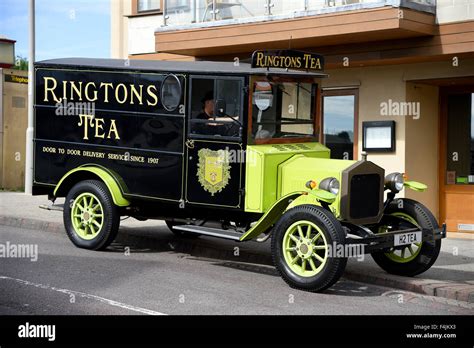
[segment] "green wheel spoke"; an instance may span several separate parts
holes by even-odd
[[[321,233],[318,233],[312,238],[311,243],[313,244],[321,237]]]
[[[101,213],[99,214],[94,214],[94,217],[102,218],[103,216],[103,214]]]
[[[101,228],[101,224],[95,220],[92,221],[94,225],[95,225],[100,229]]]
[[[324,250],[327,248],[323,245],[316,245],[312,247],[314,248],[312,249],[317,250]]]
[[[95,234],[96,232],[92,224],[87,226],[90,228],[88,229],[90,229],[92,234]]]
[[[310,258],[309,261],[310,265],[312,270],[315,271],[317,270],[317,268],[312,258]]]
[[[411,255],[414,255],[414,251],[412,247],[412,246],[411,244],[408,248]]]
[[[287,246],[286,251],[296,251],[296,247],[288,247]]]
[[[302,228],[303,227],[299,226],[297,228],[300,239],[304,239],[303,230],[302,232]]]
[[[321,256],[316,253],[313,253],[312,256],[313,256],[319,261],[322,263],[326,260],[325,259],[321,257]]]
[[[298,242],[299,240],[297,237],[292,234],[288,237],[291,237],[289,238],[295,242]]]
[[[291,261],[291,265],[295,265],[299,258],[300,258],[297,254],[294,259]]]
[[[305,272],[306,271],[306,267],[307,261],[306,259],[303,259],[301,268],[302,272]]]
[[[312,230],[311,225],[308,224],[306,233],[306,237],[308,240],[311,236],[311,232]]]

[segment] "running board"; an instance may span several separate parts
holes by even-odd
[[[216,228],[205,227],[201,226],[189,225],[178,225],[173,227],[173,229],[176,230],[205,235],[221,238],[239,241],[243,234],[233,231],[229,230],[224,230]]]

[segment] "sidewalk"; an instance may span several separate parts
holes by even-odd
[[[474,234],[448,233],[448,238],[443,240],[441,253],[435,264],[426,272],[414,278],[401,277],[388,274],[379,268],[368,254],[362,262],[350,258],[344,277],[347,279],[410,291],[433,296],[438,296],[450,299],[474,303]],[[47,232],[64,233],[62,213],[57,211],[49,211],[38,208],[39,205],[50,203],[45,196],[28,196],[23,193],[13,192],[0,192],[0,225],[37,229]],[[121,230],[119,234],[121,241],[129,241],[143,245],[163,242],[159,232],[167,229],[162,221],[151,220],[142,222],[134,219],[128,219],[121,222]],[[234,241],[202,237],[197,240],[183,239],[180,244],[179,250],[196,252],[200,252],[200,256],[207,256],[211,258],[224,258],[236,260],[233,255]],[[239,262],[271,264],[268,241],[264,243],[241,243]]]

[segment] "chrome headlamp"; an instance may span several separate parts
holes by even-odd
[[[404,179],[403,174],[396,172],[394,173],[388,174],[385,178],[385,187],[393,192],[398,192],[402,190],[404,186]]]
[[[319,187],[320,189],[325,190],[334,194],[335,195],[337,195],[339,193],[340,185],[339,180],[333,177],[330,177],[325,179],[320,182]]]

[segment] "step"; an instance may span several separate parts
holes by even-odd
[[[53,204],[49,205],[44,204],[39,206],[40,210],[41,209],[53,211],[63,211],[64,209],[64,208],[63,204]]]
[[[201,226],[189,225],[178,225],[173,227],[174,230],[184,231],[186,232],[195,233],[221,238],[239,241],[243,234],[235,231]]]

